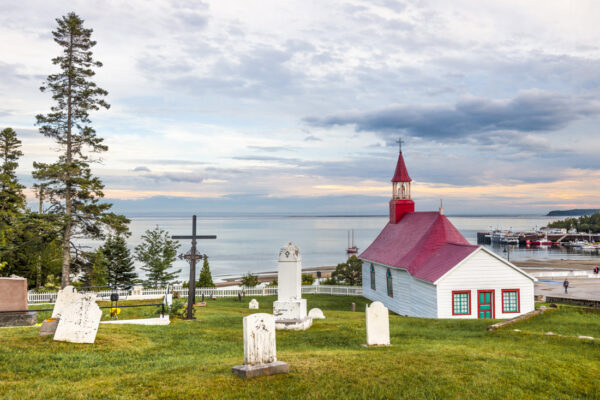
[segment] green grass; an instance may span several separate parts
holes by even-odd
[[[485,331],[490,321],[474,320],[427,320],[390,315],[391,348],[362,348],[365,338],[364,311],[365,300],[361,298],[308,295],[309,308],[320,307],[328,319],[315,321],[312,328],[303,332],[277,331],[277,358],[290,364],[290,374],[246,380],[238,378],[231,373],[231,366],[243,363],[242,317],[250,313],[247,297],[241,304],[231,299],[209,300],[207,307],[197,309],[197,321],[176,321],[169,326],[116,326],[100,325],[95,345],[61,343],[39,337],[37,328],[0,329],[0,395],[6,398],[77,398],[81,399],[184,398],[212,399],[243,398],[285,399],[290,398],[362,398],[453,399],[476,398],[501,399],[533,398],[546,399],[561,398],[600,399],[600,343],[567,338],[513,333],[512,327],[494,332]],[[542,315],[562,325],[579,324],[581,313],[567,310],[564,316],[556,311]],[[273,297],[259,297],[260,311],[270,313]],[[357,304],[357,313],[349,312],[351,301]],[[522,324],[536,324],[535,320]]]
[[[586,311],[578,307],[561,306],[559,309],[548,311],[541,315],[529,320],[515,324],[510,328],[519,329],[525,332],[538,333],[542,334],[548,332],[566,336],[591,336],[596,338],[600,338],[600,313]]]

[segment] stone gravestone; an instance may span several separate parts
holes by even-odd
[[[71,304],[80,298],[81,294],[76,291],[73,286],[69,285],[59,291],[56,299],[51,318],[60,318],[64,310]]]
[[[37,312],[28,311],[28,304],[27,281],[25,278],[13,276],[6,278],[0,278],[0,311],[12,311],[0,313],[0,327],[19,326],[25,326],[34,325],[37,321]]]
[[[102,312],[96,303],[96,294],[90,293],[80,294],[76,293],[78,296],[69,304],[62,309],[54,337],[54,341],[63,341],[75,343],[94,343],[101,317]]]
[[[282,247],[279,254],[278,263],[278,300],[273,303],[273,315],[275,316],[277,329],[298,330],[307,330],[312,324],[312,319],[307,316],[307,304],[306,299],[302,299],[301,294],[301,288],[302,282],[301,275],[302,269],[300,252],[298,247],[289,242],[286,246]]]
[[[244,364],[233,367],[232,372],[241,377],[248,378],[285,373],[289,373],[289,364],[277,360],[276,355],[275,320],[272,315],[264,313],[255,313],[243,318],[244,356]]]
[[[259,304],[257,300],[256,299],[252,299],[249,304],[249,309],[259,309]]]
[[[375,301],[370,306],[366,304],[366,330],[367,346],[390,346],[389,321],[389,313],[387,308],[379,301]]]
[[[321,309],[317,308],[314,308],[309,311],[308,316],[313,319],[325,319],[325,317]]]

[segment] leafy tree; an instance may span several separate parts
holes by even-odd
[[[347,284],[352,286],[357,285],[362,285],[362,261],[355,255],[351,255],[345,263],[341,263],[337,265],[335,270],[332,274],[332,278],[338,281],[341,281]]]
[[[124,217],[110,212],[111,204],[98,201],[104,196],[103,191],[104,186],[100,179],[92,175],[90,163],[97,161],[90,158],[89,153],[100,153],[108,150],[90,124],[89,112],[110,107],[102,98],[107,95],[107,91],[97,86],[91,79],[95,74],[92,68],[102,67],[101,63],[93,59],[91,48],[97,43],[91,39],[92,29],[84,28],[82,19],[72,12],[56,20],[59,27],[53,32],[54,40],[63,50],[62,54],[52,59],[52,63],[60,68],[59,72],[48,76],[45,83],[40,89],[43,92],[50,91],[55,104],[47,115],[36,115],[40,133],[55,140],[59,147],[60,155],[58,161],[52,164],[35,162],[33,175],[45,188],[45,194],[51,205],[50,212],[61,215],[62,235],[62,287],[69,285],[73,244],[72,240],[78,237],[103,238],[104,228],[109,228],[119,233],[126,233],[128,220]]]
[[[142,243],[135,248],[136,259],[144,265],[140,268],[147,272],[145,283],[153,287],[164,286],[176,279],[182,269],[172,272],[168,272],[176,258],[177,250],[180,246],[177,242],[170,239],[168,233],[157,226],[152,230],[146,230],[142,237]]]
[[[241,282],[243,286],[248,287],[254,287],[258,285],[259,283],[258,276],[249,272],[241,278]]]
[[[209,265],[208,258],[205,257],[204,260],[202,269],[200,273],[199,278],[197,285],[197,287],[203,288],[204,287],[215,287],[215,284],[213,282],[212,276]]]
[[[310,274],[306,273],[308,274],[302,274],[301,278],[302,280],[302,284],[305,285],[311,285],[313,284],[315,279],[312,274]]]
[[[5,128],[0,133],[0,156],[2,163],[0,167],[0,229],[4,229],[13,224],[17,216],[25,211],[25,197],[22,191],[24,186],[19,183],[16,176],[16,170],[18,166],[18,160],[23,154],[19,149],[21,146],[21,142],[17,137],[16,132],[11,128]]]
[[[125,287],[134,285],[137,281],[137,276],[130,251],[123,236],[119,235],[114,236],[110,235],[100,249],[101,253],[98,257],[96,261],[105,265],[107,280],[109,286]]]
[[[579,232],[586,232],[590,231],[593,233],[600,232],[600,212],[588,215],[577,218],[567,218],[563,220],[555,221],[548,224],[548,227],[553,228],[575,229]]]

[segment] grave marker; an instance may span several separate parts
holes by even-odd
[[[256,299],[252,299],[249,304],[249,309],[259,309],[259,304],[257,300]]]
[[[101,317],[102,312],[96,303],[96,295],[92,293],[78,294],[78,297],[70,304],[65,307],[62,311],[54,336],[54,341],[63,341],[75,343],[94,343]]]
[[[379,301],[375,301],[370,306],[366,304],[366,332],[367,346],[390,346],[389,321],[389,313],[387,308]]]
[[[278,261],[278,300],[273,303],[273,315],[275,316],[277,329],[296,330],[307,330],[312,324],[312,319],[307,316],[307,301],[301,297],[301,287],[302,283],[301,274],[302,270],[300,249],[290,242],[280,249]]]
[[[244,356],[244,364],[233,367],[232,372],[241,377],[247,378],[285,373],[289,373],[289,364],[277,360],[276,355],[275,320],[272,315],[264,313],[256,313],[243,318]]]

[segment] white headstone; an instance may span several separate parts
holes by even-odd
[[[372,346],[370,345],[390,346],[389,321],[389,313],[387,308],[379,301],[375,301],[370,306],[366,304],[366,329],[367,345]]]
[[[264,313],[255,313],[243,318],[244,352],[244,364],[249,365],[266,364],[276,362],[275,318],[272,315]]]
[[[167,307],[171,307],[171,306],[173,302],[173,294],[171,293],[167,293],[169,294],[165,294],[164,301],[164,302]]]
[[[302,269],[301,262],[301,257],[299,248],[290,242],[280,249],[278,260],[278,300],[281,301],[301,299],[301,287],[302,283],[301,276]]]
[[[256,299],[252,299],[249,304],[249,309],[259,309],[259,304],[257,300]]]
[[[80,294],[76,300],[63,309],[54,337],[55,341],[64,341],[76,343],[94,343],[101,317],[102,312],[96,303],[96,294]]]
[[[69,285],[59,291],[55,303],[52,314],[51,318],[60,318],[62,314],[66,307],[67,307],[81,297],[79,293],[75,291],[74,286]]]
[[[308,313],[308,317],[312,318],[313,319],[325,319],[325,317],[321,309],[317,308],[312,308]]]

